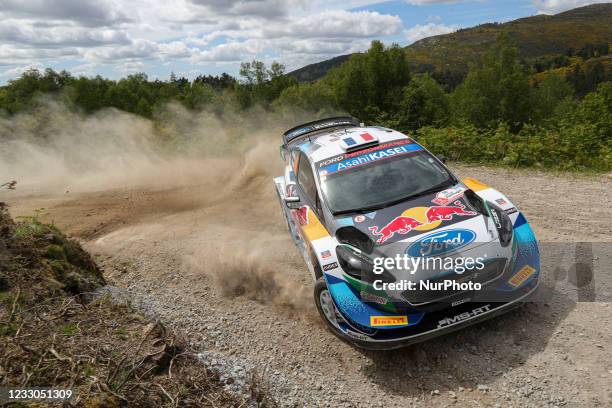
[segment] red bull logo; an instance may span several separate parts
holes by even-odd
[[[464,205],[459,201],[454,201],[455,206],[442,206],[430,207],[426,214],[428,222],[440,221],[444,220],[447,221],[452,220],[453,216],[472,216],[477,214],[471,211],[466,211]]]
[[[385,242],[389,239],[393,237],[397,233],[403,235],[407,234],[415,228],[420,226],[424,224],[413,218],[401,216],[396,218],[387,225],[381,229],[377,226],[370,227],[369,229],[373,234],[375,236],[379,236],[377,243],[381,244]]]
[[[455,206],[414,207],[406,210],[400,215],[383,227],[374,226],[369,228],[373,235],[378,237],[377,243],[382,244],[392,238],[397,234],[401,235],[405,235],[414,230],[423,232],[435,229],[441,225],[443,221],[448,221],[452,220],[454,216],[474,216],[478,213],[471,211],[467,211],[465,205],[460,201],[454,201]]]

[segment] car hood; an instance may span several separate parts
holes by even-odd
[[[336,237],[341,241],[348,242],[344,237],[354,235],[361,235],[356,230],[366,235],[373,244],[373,249],[369,251],[372,257],[396,257],[396,255],[414,257],[447,257],[468,252],[481,245],[489,243],[498,239],[497,231],[491,219],[478,211],[463,194],[468,188],[460,183],[446,190],[421,197],[369,213],[335,217],[334,221]]]

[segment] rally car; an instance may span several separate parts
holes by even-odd
[[[284,132],[280,155],[285,162],[284,174],[273,179],[290,234],[302,255],[314,280],[314,300],[323,319],[334,334],[361,347],[371,349],[393,349],[428,339],[490,318],[510,310],[531,298],[538,286],[540,271],[539,249],[534,234],[524,215],[505,195],[473,178],[458,180],[440,159],[408,136],[385,127],[365,126],[353,117],[334,117],[304,124]],[[402,268],[395,261],[410,261],[413,268]],[[479,260],[469,269],[465,268],[466,259]],[[432,262],[436,258],[450,263]]]

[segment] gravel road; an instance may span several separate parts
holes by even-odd
[[[330,406],[433,407],[460,406],[506,407],[612,407],[612,206],[612,176],[586,176],[458,165],[451,166],[460,177],[472,176],[505,192],[525,213],[541,243],[544,270],[550,280],[557,279],[546,301],[530,304],[494,320],[425,343],[392,352],[366,352],[343,343],[326,330],[313,305],[311,279],[284,226],[268,172],[242,163],[232,164],[243,168],[237,177],[219,174],[164,188],[146,186],[53,194],[32,189],[0,193],[0,201],[8,201],[13,215],[31,214],[35,208],[46,207],[46,218],[80,239],[103,267],[108,280],[146,312],[160,318],[188,334],[194,343],[201,345],[203,361],[233,379],[227,384],[238,392],[253,372],[262,377],[282,406]],[[594,269],[596,279],[587,289],[577,290],[570,282],[574,263]]]

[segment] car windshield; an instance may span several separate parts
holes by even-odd
[[[366,157],[372,157],[372,153],[338,161],[334,164],[324,167],[325,163],[320,165],[319,177],[322,191],[328,206],[334,214],[369,211],[384,208],[414,197],[443,190],[453,185],[458,181],[428,153],[422,149],[418,148],[408,154],[401,153],[387,157],[373,156],[376,158],[368,162]]]

